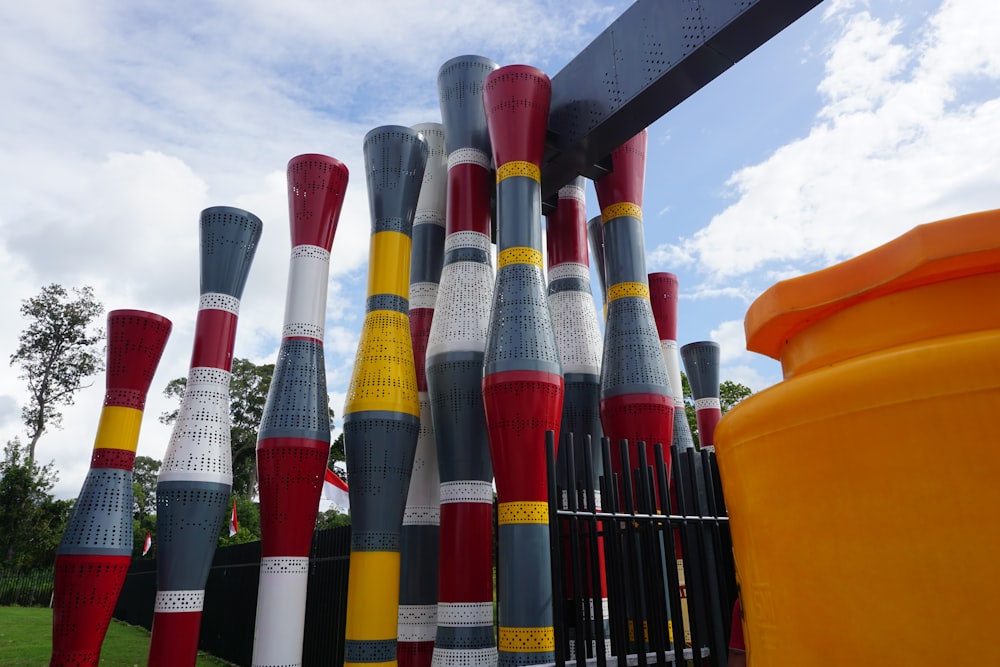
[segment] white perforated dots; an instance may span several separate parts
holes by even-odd
[[[398,641],[409,642],[415,642],[434,641],[436,634],[437,605],[399,605],[398,614]]]
[[[216,483],[231,484],[232,476],[230,440],[229,387],[230,374],[220,369],[200,367],[190,369],[186,388],[159,476],[159,481],[204,481]]]
[[[498,660],[498,653],[496,648],[471,649],[443,649],[435,646],[433,653],[432,667],[496,667]]]
[[[459,231],[448,235],[445,240],[445,251],[446,253],[454,249],[461,248],[474,248],[479,249],[488,253],[491,251],[491,241],[488,235],[473,231]]]
[[[461,164],[474,164],[488,170],[491,168],[491,160],[486,152],[473,148],[460,148],[451,152],[448,157],[448,169]]]
[[[487,264],[472,262],[457,262],[444,266],[427,348],[428,357],[445,352],[464,351],[485,351],[490,317],[494,278],[492,267]]]
[[[590,293],[578,291],[564,291],[552,294],[548,297],[556,341],[563,373],[581,373],[600,374],[603,345],[599,325],[593,303],[593,298]]]
[[[548,269],[548,280],[550,283],[556,280],[564,278],[577,278],[589,281],[590,277],[590,272],[589,267],[581,263],[569,262],[564,262]]]
[[[154,609],[154,613],[175,613],[197,611],[201,611],[203,608],[205,590],[185,590],[183,591],[158,591],[155,598]]]
[[[302,244],[292,248],[291,255],[292,260],[303,258],[321,261],[329,264],[330,258],[330,253],[323,248],[318,246],[306,244]]]
[[[419,525],[438,526],[440,523],[440,512],[439,507],[433,506],[407,506],[404,513],[402,524],[404,526]]]
[[[493,626],[493,602],[477,603],[446,603],[442,602],[437,604],[437,621],[438,625],[450,627],[472,627],[488,625]]]
[[[493,488],[491,482],[468,480],[470,481],[445,482],[440,485],[441,504],[452,503],[493,503]]]
[[[437,298],[439,289],[438,283],[426,282],[420,282],[416,283],[411,283],[409,289],[409,308],[411,311],[415,309],[431,309],[435,308]]]
[[[219,293],[205,293],[200,296],[199,303],[199,310],[211,309],[222,310],[237,316],[239,315],[240,300],[232,296]]]
[[[274,575],[307,575],[309,567],[309,557],[265,557],[261,559],[261,564],[260,568],[261,574]]]
[[[570,184],[562,187],[558,192],[558,199],[566,199],[575,200],[581,202],[585,202],[585,193],[584,189],[574,184]]]
[[[694,403],[696,411],[706,409],[721,409],[720,399],[710,397],[708,398],[695,399]]]

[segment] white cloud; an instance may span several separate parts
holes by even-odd
[[[845,18],[840,36],[829,50],[826,75],[818,89],[827,99],[808,135],[776,150],[765,162],[736,171],[727,183],[736,199],[704,228],[675,247],[663,249],[670,258],[689,256],[715,281],[724,281],[781,263],[780,271],[788,272],[790,266],[827,265],[875,247],[924,222],[996,207],[996,174],[1000,168],[1000,52],[1000,5],[963,0],[946,1],[928,23],[903,35],[901,20],[883,21],[864,11]]]

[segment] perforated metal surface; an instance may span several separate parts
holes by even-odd
[[[480,56],[467,55],[454,58],[444,63],[439,70],[437,79],[440,105],[446,136],[447,151],[451,153],[460,148],[472,147],[488,153],[489,149],[489,139],[482,102],[482,93],[483,83],[488,75],[499,67],[496,62]]]
[[[545,296],[545,282],[540,268],[532,265],[516,264],[505,267],[498,274],[491,320],[491,329],[485,354],[485,375],[512,370],[535,370],[560,374],[559,360],[548,302]]]
[[[259,218],[250,212],[232,207],[219,206],[203,210],[201,214],[201,294],[218,293],[241,298],[262,230],[262,224]]]
[[[309,553],[317,508],[322,490],[329,448],[329,434],[326,439],[305,442],[303,438],[286,438],[261,439],[258,443],[257,460],[262,488],[266,479],[267,490],[262,490],[260,498],[261,530],[266,539],[262,541],[262,553],[267,557],[278,556],[305,555]]]
[[[329,441],[330,435],[328,400],[326,389],[325,364],[322,345],[317,342],[301,340],[284,340],[281,344],[260,427],[259,438],[262,440],[279,437]]]
[[[408,315],[393,311],[373,311],[366,315],[355,360],[354,371],[349,389],[345,413],[371,409],[384,409],[394,407],[410,414],[418,414],[418,395],[409,326]]]
[[[496,647],[485,648],[474,650],[455,650],[445,649],[436,644],[432,664],[436,667],[465,667],[497,665],[498,653]]]
[[[551,308],[554,331],[563,373],[587,373],[599,375],[603,344],[592,296],[589,291],[571,290],[548,295],[548,300]]]
[[[59,555],[55,559],[52,642],[53,647],[51,664],[61,666],[94,665],[98,663],[102,643],[131,560],[129,556],[110,557],[102,556]]]
[[[681,347],[680,352],[691,387],[692,395],[695,399],[704,398],[719,397],[719,369],[721,354],[721,348],[719,344],[713,341],[701,341],[687,344]]]
[[[311,245],[329,252],[336,232],[349,178],[348,170],[340,161],[328,156],[316,154],[305,154],[294,157],[289,161],[286,172],[288,191],[289,211],[292,233],[292,246]]]
[[[159,481],[166,481],[198,478],[231,485],[232,475],[230,443],[229,390],[230,373],[220,369],[200,367],[190,369],[184,395],[168,448],[161,469]]]
[[[132,514],[133,506],[132,475],[130,471],[108,468],[97,468],[89,471],[59,546],[57,554],[97,554],[126,556],[132,553]]]
[[[457,262],[444,265],[435,310],[435,315],[430,332],[427,351],[428,357],[447,352],[462,350],[485,351],[491,307],[491,299],[494,283],[494,274],[490,264],[475,262]],[[475,235],[484,239],[480,233]]]
[[[203,590],[220,530],[227,513],[230,490],[229,484],[215,484],[199,482],[161,482],[157,486],[157,550],[158,558],[157,581],[159,591]]]
[[[421,186],[428,153],[428,145],[419,133],[407,127],[399,126],[382,126],[372,130],[365,136],[363,145],[373,233],[390,229],[392,220],[406,221],[405,228],[397,230],[409,235]]]
[[[542,157],[551,93],[551,84],[547,76],[536,68],[525,65],[510,65],[501,68],[488,76],[483,85],[483,103],[487,119],[494,160],[498,169],[507,162],[524,161],[540,166]]]
[[[107,319],[107,349],[105,405],[129,407],[140,410],[144,409],[146,395],[172,327],[170,320],[153,313],[133,310],[116,310],[109,313]]]
[[[652,388],[669,395],[669,382],[649,304],[644,298],[626,298],[614,301],[609,304],[602,364],[602,396],[607,397],[633,392],[649,393]]]

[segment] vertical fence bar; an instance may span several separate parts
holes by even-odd
[[[604,525],[597,520],[598,505],[593,483],[584,488],[588,511],[592,514],[587,523],[590,538],[588,542],[590,560],[593,565],[590,570],[593,612],[595,627],[595,656],[598,667],[607,667],[607,656],[606,631],[607,613],[604,607],[606,603],[606,575],[602,578],[605,567],[597,567],[602,557],[600,548]],[[586,480],[595,480],[592,443],[588,440],[592,437],[588,434],[583,451]]]

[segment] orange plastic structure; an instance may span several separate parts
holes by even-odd
[[[888,665],[1000,663],[1000,645],[994,631],[1000,612],[1000,581],[995,572],[1000,556],[1000,440],[996,420],[1000,409],[1000,209],[919,226],[884,246],[831,268],[776,284],[752,304],[745,321],[749,349],[781,360],[785,381],[745,400],[723,418],[716,433],[717,454],[730,513],[750,665]]]

